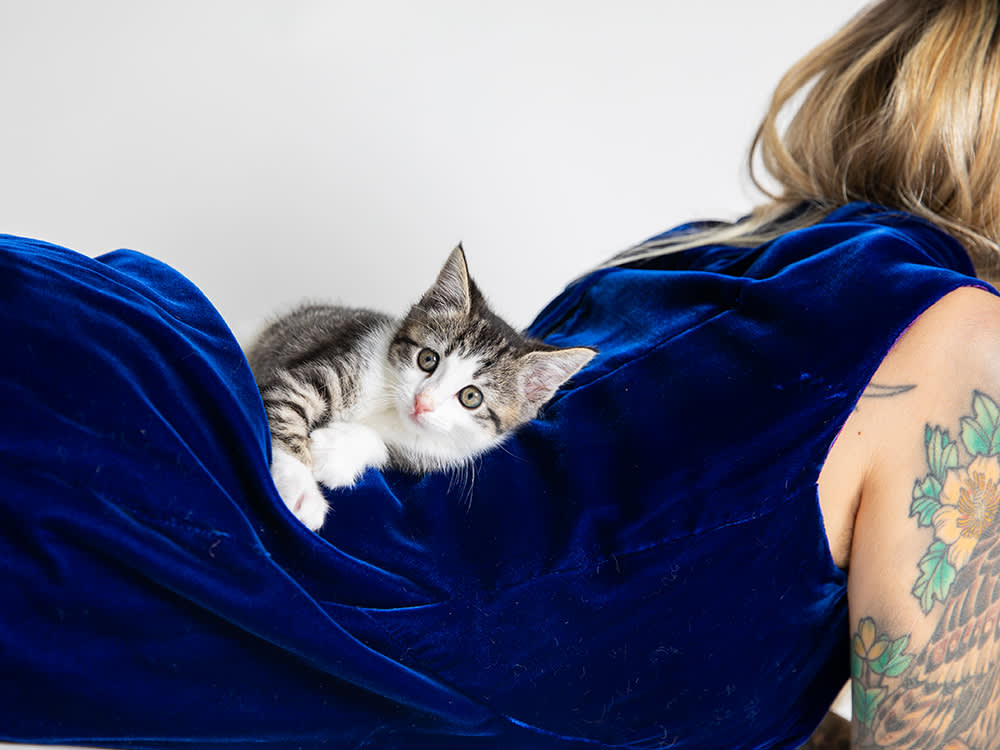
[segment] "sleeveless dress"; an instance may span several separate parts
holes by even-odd
[[[421,477],[370,471],[357,488],[330,493],[334,511],[320,535],[307,531],[285,509],[268,477],[269,441],[264,411],[243,355],[221,318],[195,286],[167,266],[130,250],[91,259],[47,243],[0,237],[0,315],[4,352],[0,380],[0,740],[143,748],[171,747],[525,749],[794,748],[808,737],[849,675],[846,574],[831,562],[815,486],[828,449],[887,350],[919,313],[957,287],[980,284],[960,244],[915,217],[852,203],[817,225],[754,249],[710,247],[590,274],[552,301],[530,330],[553,344],[595,346],[601,353],[536,419],[467,473]]]

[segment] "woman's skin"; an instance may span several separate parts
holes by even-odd
[[[1000,726],[1000,539],[994,527],[1000,496],[1000,411],[993,411],[1000,400],[1000,298],[977,288],[965,288],[952,292],[922,314],[892,347],[831,449],[819,479],[819,497],[834,562],[849,570],[848,589],[852,642],[853,735],[855,748],[995,748]]]

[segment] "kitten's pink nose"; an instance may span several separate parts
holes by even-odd
[[[419,393],[414,400],[413,413],[415,417],[427,412],[433,411],[434,407],[434,402],[431,396],[425,393]]]

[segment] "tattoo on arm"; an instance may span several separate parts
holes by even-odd
[[[870,383],[861,394],[861,398],[887,398],[899,395],[910,391],[916,388],[916,385],[883,385]]]
[[[977,750],[994,747],[1000,735],[1000,530],[995,523],[1000,505],[1000,408],[990,397],[974,392],[970,414],[961,418],[957,440],[939,427],[925,427],[924,440],[928,474],[916,480],[909,514],[918,526],[933,527],[934,539],[917,565],[918,573],[912,592],[926,616],[940,606],[940,618],[931,639],[918,654],[909,649],[909,635],[884,633],[870,616],[861,618],[852,639],[852,706],[858,748],[905,748],[915,750]]]

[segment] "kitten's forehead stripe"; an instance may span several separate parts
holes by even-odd
[[[399,334],[393,342],[393,345],[403,345],[413,347],[415,348],[419,346],[417,342],[408,336],[407,335]]]
[[[479,378],[498,367],[505,367],[510,365],[510,359],[513,353],[512,347],[506,345],[502,345],[496,349],[490,351],[480,358],[480,367],[476,372],[474,377]]]

